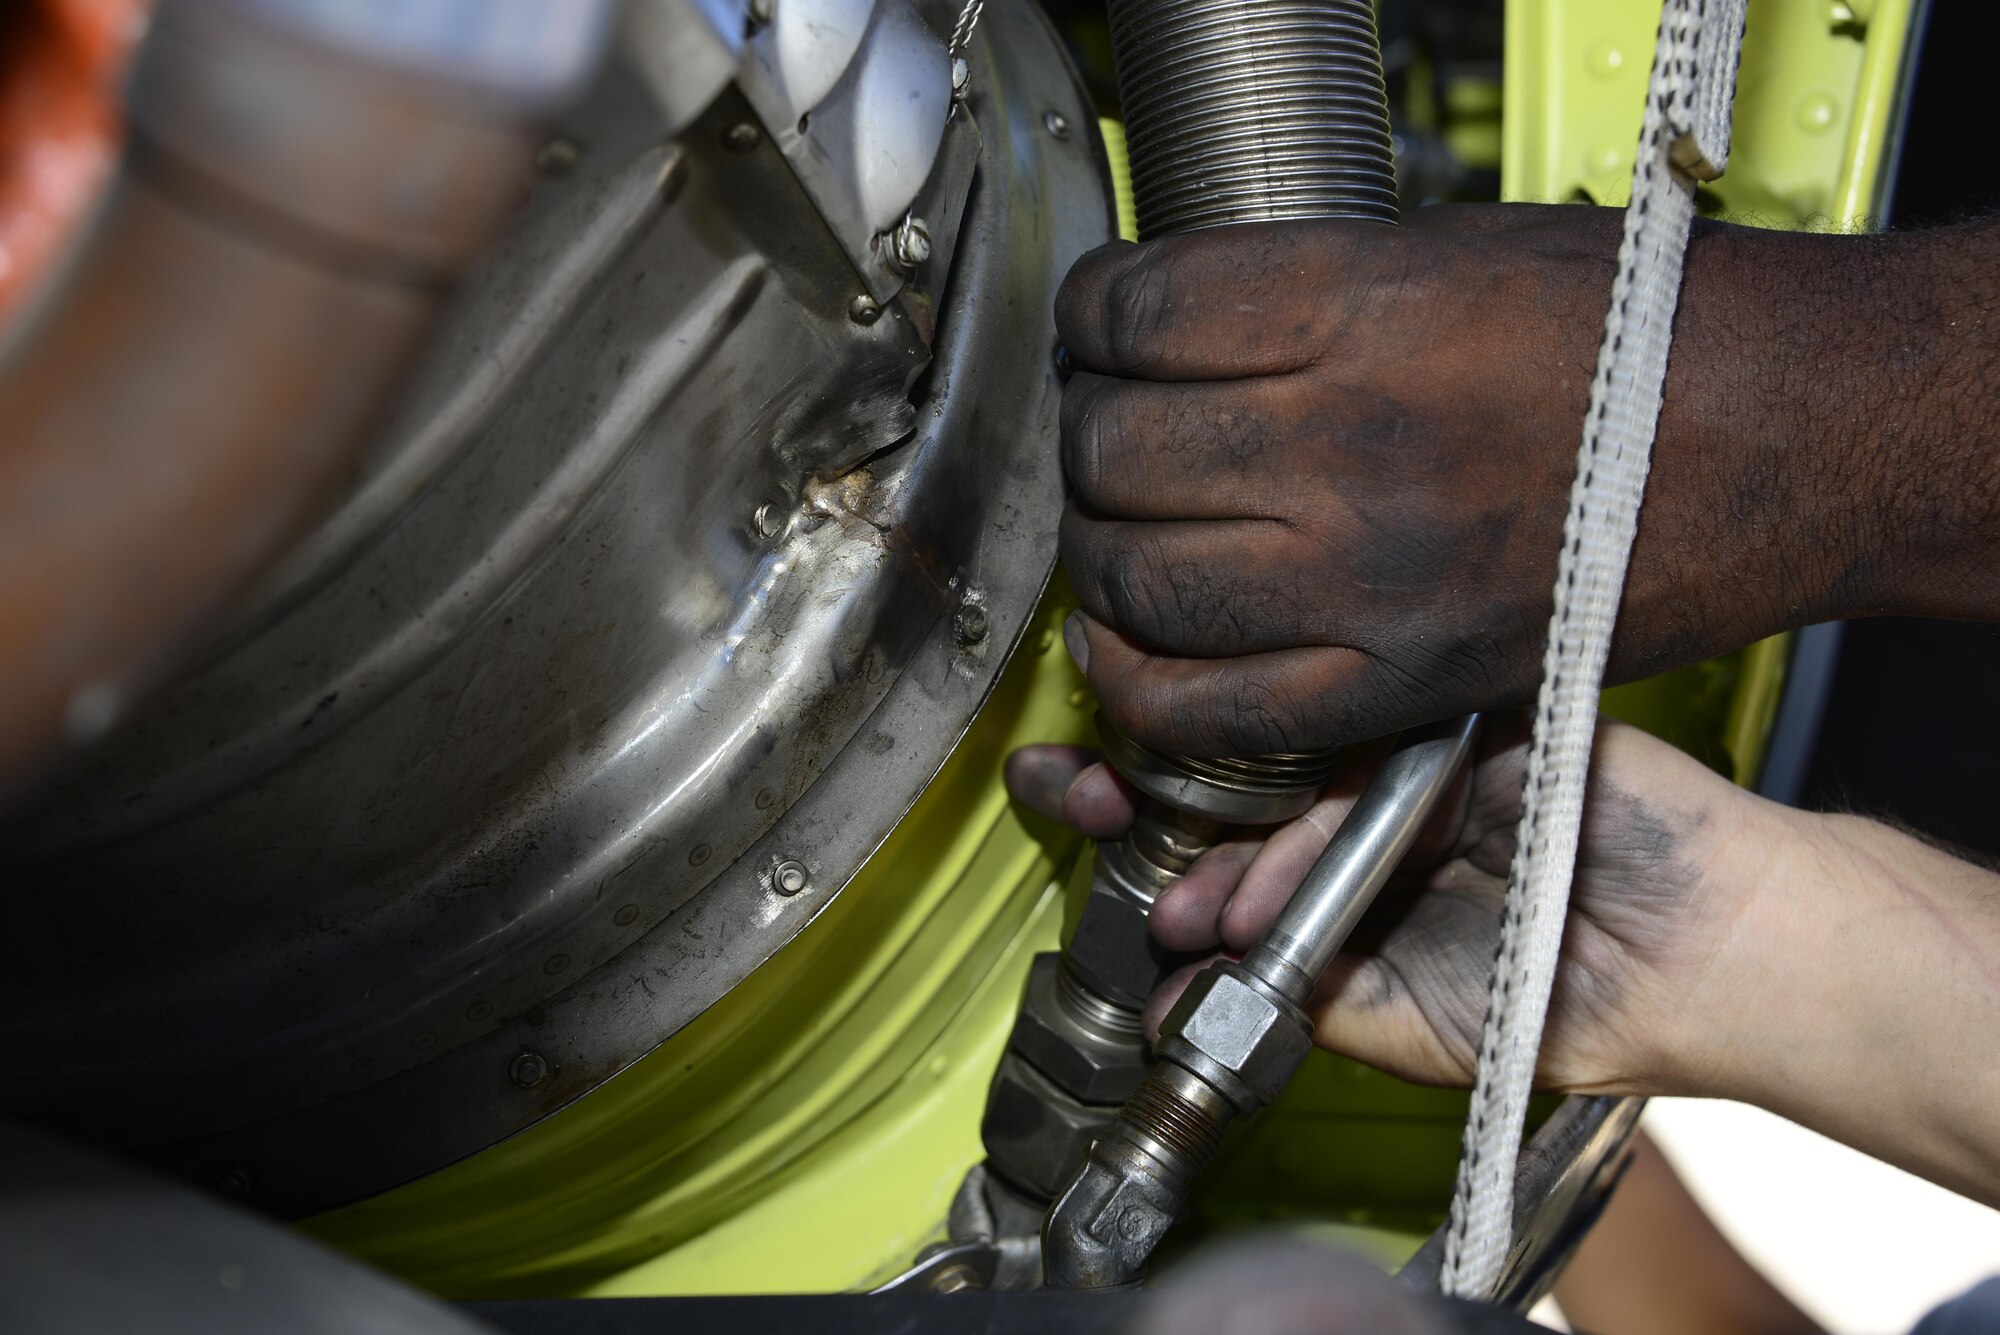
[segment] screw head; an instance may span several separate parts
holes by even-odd
[[[518,1055],[510,1065],[509,1076],[513,1083],[524,1089],[534,1088],[543,1082],[549,1073],[548,1061],[538,1053],[527,1051]]]
[[[989,617],[982,605],[969,603],[959,607],[954,617],[953,626],[955,639],[960,646],[968,648],[983,641],[989,632]]]
[[[795,859],[786,859],[777,863],[772,872],[772,885],[779,893],[789,897],[800,893],[810,887],[810,872],[803,863]]]
[[[725,130],[722,141],[726,149],[738,153],[746,153],[756,148],[762,137],[761,130],[754,123],[747,121],[740,121],[732,124]]]
[[[854,297],[849,304],[848,313],[851,320],[856,323],[865,326],[873,325],[882,315],[882,308],[872,297],[864,293]]]
[[[1043,122],[1048,133],[1053,137],[1059,140],[1067,140],[1070,133],[1070,125],[1067,119],[1060,113],[1054,110],[1050,110],[1045,113]]]

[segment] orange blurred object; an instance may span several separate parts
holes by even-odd
[[[0,29],[0,319],[6,318],[60,253],[109,174],[119,140],[119,82],[151,7],[150,0],[42,0],[13,8]]]

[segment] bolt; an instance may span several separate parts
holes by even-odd
[[[548,1062],[540,1054],[530,1051],[524,1051],[514,1059],[509,1070],[511,1081],[523,1089],[531,1089],[542,1083],[550,1072]]]
[[[960,1262],[943,1267],[932,1275],[929,1285],[930,1291],[937,1293],[957,1293],[980,1289],[979,1276],[970,1265]]]
[[[725,130],[722,141],[726,149],[738,153],[746,153],[755,149],[761,140],[761,131],[755,124],[747,121],[740,121],[732,124]]]
[[[963,100],[969,90],[969,63],[961,56],[955,56],[951,62],[953,98],[956,102]]]
[[[1070,132],[1070,125],[1066,118],[1055,110],[1045,112],[1044,124],[1048,133],[1058,140],[1067,140]]]
[[[871,325],[879,319],[882,312],[881,306],[870,296],[864,293],[854,297],[849,304],[848,313],[851,320],[856,323],[865,326]]]
[[[758,537],[767,539],[776,535],[782,526],[781,514],[778,506],[770,502],[766,502],[758,506],[752,517],[752,526]]]
[[[961,647],[969,648],[983,641],[989,632],[989,617],[983,606],[975,603],[968,603],[961,606],[954,616],[953,627],[955,639]]]
[[[932,252],[931,240],[923,218],[911,216],[898,226],[892,237],[892,252],[897,266],[907,271],[915,269],[929,258]]]
[[[810,874],[805,864],[795,859],[786,859],[777,863],[772,872],[772,886],[780,893],[787,896],[794,896],[806,890],[810,884]]]

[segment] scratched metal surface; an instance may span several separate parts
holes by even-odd
[[[918,212],[966,214],[909,296],[865,327],[847,318],[857,276],[767,139],[746,153],[723,147],[727,129],[750,114],[733,91],[673,145],[660,145],[642,81],[618,66],[564,128],[582,151],[572,172],[539,182],[524,217],[469,290],[345,504],[296,550],[197,669],[159,694],[36,809],[0,833],[1,922],[24,950],[0,981],[0,1105],[297,1213],[373,1192],[481,1148],[578,1097],[668,1037],[811,921],[907,809],[977,710],[1047,580],[1060,502],[1050,300],[1071,259],[1111,234],[1111,200],[1088,104],[1032,5],[991,5],[976,44],[970,118],[956,118]],[[807,863],[810,888],[789,897],[771,888],[771,867],[788,857]],[[987,635],[967,645],[953,623],[967,602],[984,612]],[[1045,128],[1051,109],[1076,129],[1059,139]]]

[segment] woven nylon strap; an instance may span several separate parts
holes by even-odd
[[[1442,1287],[1447,1294],[1479,1299],[1497,1294],[1512,1244],[1514,1176],[1569,897],[1600,691],[1645,487],[1694,205],[1692,177],[1714,178],[1724,167],[1746,0],[1665,0],[1614,285],[1572,488],[1496,966],[1447,1238]]]

